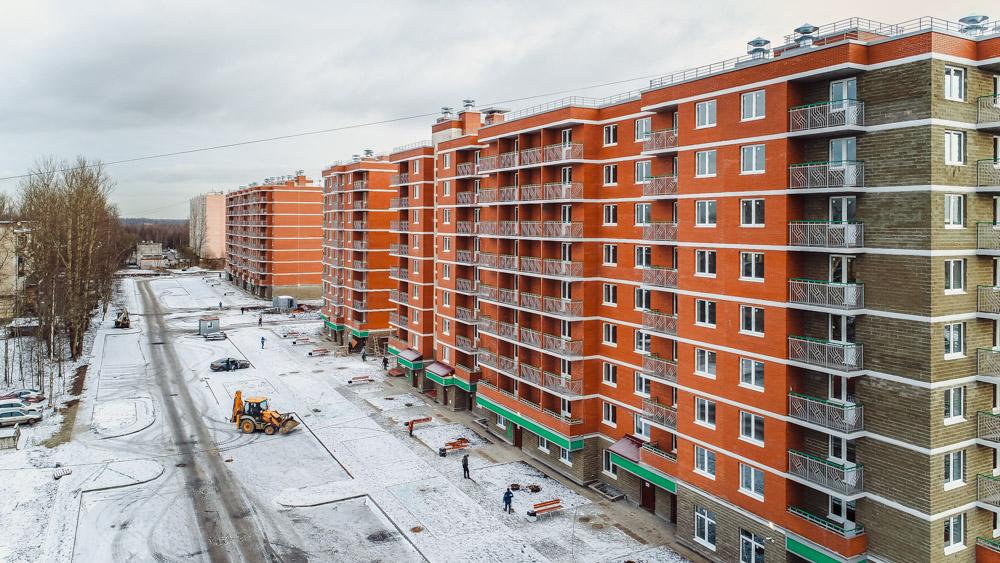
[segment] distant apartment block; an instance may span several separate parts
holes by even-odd
[[[0,225],[0,318],[9,319],[16,315],[26,298],[24,294],[26,275],[25,269],[26,265],[23,250],[25,246],[25,237],[29,236],[28,223],[8,221],[2,221]]]
[[[301,299],[315,299],[321,296],[322,261],[322,214],[323,196],[322,187],[314,184],[305,176],[303,171],[298,171],[295,175],[272,178],[226,193],[226,267],[228,279],[236,286],[255,296],[269,299],[278,295],[288,295]]]
[[[162,244],[150,241],[144,241],[136,245],[136,263],[140,269],[147,270],[157,268],[166,268],[166,261],[163,254]]]
[[[206,193],[192,198],[190,202],[189,225],[189,243],[191,247],[200,258],[206,260],[213,260],[225,257],[226,227],[226,196],[221,193]]]

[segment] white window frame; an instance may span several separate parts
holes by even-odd
[[[740,275],[739,279],[742,281],[761,282],[765,282],[764,273],[764,252],[740,252]],[[749,276],[746,275],[748,264],[750,269]],[[756,260],[760,256],[760,263]]]
[[[500,415],[497,415],[496,422],[496,426],[503,428],[506,430],[506,426],[507,422],[506,418]]]
[[[750,199],[740,199],[740,227],[763,228],[765,225],[765,202],[764,198],[754,198]],[[758,203],[760,204],[758,209]]]
[[[700,425],[714,430],[716,427],[716,402],[700,397],[695,397],[694,422]],[[704,419],[700,418],[704,413]]]
[[[605,306],[617,307],[618,300],[617,291],[617,284],[609,283],[603,283],[603,300],[602,304]]]
[[[641,203],[636,203],[634,209],[634,216],[635,226],[639,226],[648,224],[652,222],[652,204],[648,202]]]
[[[634,142],[642,142],[651,132],[651,117],[643,117],[635,120],[635,125]]]
[[[608,323],[603,323],[602,336],[602,343],[607,346],[617,347],[617,325],[613,323]]]
[[[612,124],[608,125],[605,125],[603,129],[603,146],[607,147],[610,146],[616,146],[618,137],[617,130],[617,124]]]
[[[694,373],[697,375],[710,378],[715,379],[717,372],[717,352],[702,348],[695,348],[695,366]]]
[[[764,563],[765,538],[754,534],[751,532],[741,528],[740,533],[740,563]]]
[[[549,446],[549,441],[545,438],[539,435],[537,445],[537,449],[545,453],[550,453]]]
[[[573,459],[572,451],[565,448],[560,447],[560,462],[561,462],[572,467]]]
[[[962,386],[950,388],[944,390],[944,414],[943,421],[945,425],[963,422],[966,420],[964,415],[965,409],[964,392],[966,387]]]
[[[451,222],[451,209],[447,208],[443,209],[443,224],[450,224]]]
[[[450,297],[451,293],[448,291],[444,291],[442,292],[443,298],[443,307],[448,308],[450,308]]]
[[[642,268],[652,266],[651,261],[652,246],[636,245],[634,253],[635,255],[635,268]]]
[[[650,436],[650,424],[643,418],[641,414],[635,413],[634,416],[634,435],[639,438],[646,440],[649,440]]]
[[[446,252],[450,252],[450,237],[442,237],[443,243],[443,251]]]
[[[949,229],[964,229],[964,224],[965,211],[964,198],[964,194],[944,194],[945,214],[944,228]]]
[[[943,455],[944,463],[944,490],[948,491],[965,485],[966,458],[966,450],[962,449],[947,453]]]
[[[966,97],[965,91],[966,89],[965,79],[967,71],[963,68],[945,65],[944,99],[954,101],[964,102]]]
[[[748,464],[740,463],[740,482],[739,491],[744,494],[761,501],[764,501],[764,473],[759,469]]]
[[[708,277],[715,278],[717,270],[716,257],[716,250],[698,249],[695,252],[696,263],[694,276],[699,277]],[[704,271],[700,268],[704,265]]]
[[[444,153],[443,156],[443,169],[450,169],[451,165],[451,154],[449,153]]]
[[[617,186],[618,182],[618,164],[609,164],[603,166],[603,186]]]
[[[651,395],[651,387],[652,379],[646,377],[640,372],[634,372],[634,394],[641,397],[649,398]]]
[[[615,479],[619,478],[618,477],[618,466],[611,461],[611,452],[605,449],[603,452],[603,461],[602,472],[606,475]]]
[[[617,257],[618,257],[617,248],[617,244],[603,244],[603,260],[602,265],[609,266],[617,266],[618,262]]]
[[[740,305],[740,333],[750,335],[764,337],[764,308],[750,305]],[[751,309],[751,327],[744,326],[745,312],[746,309]],[[758,323],[758,317],[760,320],[760,331],[756,330]]]
[[[747,175],[764,174],[766,166],[765,145],[763,144],[740,146],[741,170],[741,175]]]
[[[616,427],[617,423],[617,406],[608,402],[603,402],[602,415],[602,423],[611,427]]]
[[[647,333],[640,329],[636,329],[634,332],[634,349],[637,353],[644,354],[651,353],[651,334]]]
[[[748,358],[740,358],[740,382],[739,386],[742,387],[759,391],[764,391],[764,362]],[[759,374],[759,382],[758,379],[758,372]]]
[[[450,181],[444,181],[443,184],[443,196],[450,196]]]
[[[717,226],[717,200],[695,200],[696,214],[696,221],[695,226],[700,227],[713,228]]]
[[[651,290],[642,289],[641,287],[636,287],[634,294],[634,310],[641,311],[649,309],[651,305]]]
[[[716,328],[716,302],[704,299],[696,299],[695,303],[696,312],[694,325],[712,328]]]
[[[945,269],[945,295],[966,294],[965,286],[966,259],[950,259],[944,261]]]
[[[955,515],[945,518],[943,531],[944,533],[943,540],[945,556],[965,549],[965,513]]]
[[[413,171],[411,172],[415,175],[419,175],[419,164],[420,164],[419,160],[414,160],[412,161],[413,167]]]
[[[754,91],[741,94],[741,121],[750,121],[762,119],[766,118],[766,93],[764,89]],[[747,115],[747,101],[750,100],[750,115]]]
[[[696,160],[696,171],[695,178],[707,178],[716,176],[717,164],[716,150],[697,151],[695,154]]]
[[[764,446],[764,436],[765,420],[762,416],[746,411],[740,411],[740,439],[760,446]],[[760,420],[759,437],[757,424],[758,420]],[[747,421],[749,424],[749,432],[746,432]]]
[[[652,161],[648,160],[636,161],[634,167],[634,184],[644,184],[649,182],[652,175]]]
[[[602,382],[605,384],[613,387],[617,387],[617,377],[618,365],[607,362],[603,362]]]
[[[717,526],[715,514],[696,505],[695,510],[694,542],[695,541],[714,551],[716,550],[717,533]]]
[[[943,328],[945,343],[945,350],[944,359],[948,359],[965,358],[965,337],[966,335],[964,322],[944,324]]]
[[[442,333],[446,335],[450,335],[450,320],[448,319],[442,319]]]
[[[713,127],[717,126],[717,104],[715,99],[696,103],[695,108],[696,124],[695,129],[699,129]]]
[[[604,226],[617,226],[618,213],[618,209],[617,204],[607,204],[603,206],[603,210]]]
[[[958,131],[946,130],[944,133],[944,156],[946,165],[955,166],[965,166],[966,137],[964,131]]]
[[[715,481],[716,475],[716,453],[698,445],[694,445],[694,472]]]

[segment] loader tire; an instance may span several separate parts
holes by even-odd
[[[241,430],[245,433],[253,433],[255,429],[255,426],[252,420],[244,420],[240,426]]]
[[[269,425],[264,428],[264,430],[265,434],[271,436],[269,435],[274,435],[277,429],[277,427],[273,425]]]

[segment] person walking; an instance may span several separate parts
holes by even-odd
[[[382,368],[383,370],[387,370],[388,368],[388,359],[387,357],[383,357],[382,364]]]
[[[258,321],[258,327],[262,327],[262,316],[259,316]]]
[[[241,315],[244,315],[245,311],[245,307],[241,307]]]
[[[220,312],[223,308],[223,304],[220,300],[219,305]]]
[[[508,513],[512,513],[512,504],[513,494],[509,487],[503,496],[504,507],[504,511]]]
[[[265,338],[263,337],[261,337],[261,346],[263,350],[264,348],[265,342]]]
[[[414,424],[413,420],[412,420],[408,422],[408,428],[410,437],[412,437],[413,436]]]
[[[470,478],[469,469],[469,458],[468,454],[465,454],[462,459],[462,463],[464,478],[468,479]]]
[[[361,353],[361,357],[362,361],[366,361],[366,350],[364,349],[362,349]]]

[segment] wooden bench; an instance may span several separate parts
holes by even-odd
[[[319,348],[321,349],[315,349],[309,352],[308,355],[311,356],[324,356],[328,355],[330,351],[329,350],[324,348]]]
[[[450,442],[446,442],[445,446],[447,450],[453,450],[465,448],[471,446],[466,438],[461,438],[457,440]]]
[[[303,337],[301,338],[296,338],[292,343],[293,345],[300,344],[305,344],[310,343],[310,339],[307,337]]]
[[[536,517],[548,512],[559,510],[564,508],[561,504],[561,500],[559,499],[552,500],[539,503],[533,505],[533,511]]]
[[[351,378],[348,382],[348,384],[361,383],[369,383],[375,381],[369,376],[358,376]]]
[[[296,331],[290,331],[283,334],[284,339],[285,338],[292,337],[298,337],[300,333]]]
[[[420,418],[411,420],[410,423],[412,423],[415,425],[421,423],[430,422],[432,419],[429,417],[423,417],[425,418]]]

